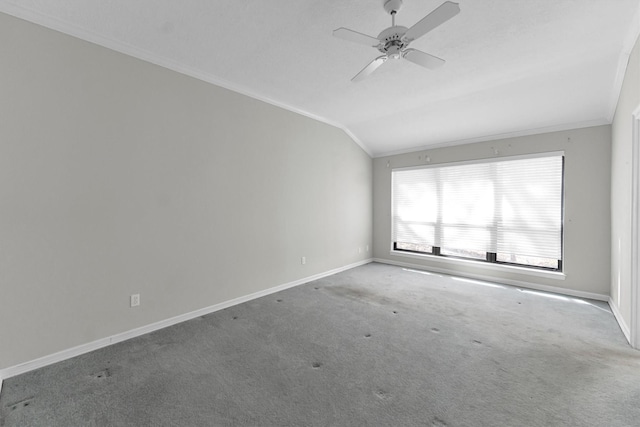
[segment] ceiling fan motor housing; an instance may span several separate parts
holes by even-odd
[[[382,31],[378,36],[380,43],[377,50],[394,58],[399,58],[401,51],[409,44],[402,39],[408,28],[401,26],[392,26]]]

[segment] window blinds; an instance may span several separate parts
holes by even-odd
[[[562,231],[563,155],[554,154],[539,157],[503,159],[486,162],[392,170],[392,233],[394,242],[458,249],[550,258],[560,260],[562,255]]]

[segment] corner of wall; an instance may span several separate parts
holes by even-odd
[[[608,119],[610,123],[613,121],[619,102],[627,69],[629,65],[629,61],[633,52],[634,48],[640,37],[640,3],[634,15],[632,26],[624,40],[619,59],[613,86],[612,95],[610,101],[609,114]]]
[[[611,219],[611,238],[610,305],[619,324],[630,343],[634,341],[637,311],[636,281],[637,269],[634,253],[637,249],[638,232],[635,226],[638,214],[637,200],[640,196],[636,184],[640,166],[638,148],[638,142],[634,140],[634,128],[640,102],[640,86],[638,78],[640,74],[640,40],[636,29],[633,40],[629,42],[630,47],[623,52],[624,62],[614,109],[611,132],[611,195],[610,199]],[[637,20],[640,28],[640,14]]]
[[[619,310],[619,308],[610,296],[608,303],[615,318],[620,328],[628,342],[632,341],[631,340],[630,328],[625,321]]]

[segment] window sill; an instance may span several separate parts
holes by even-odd
[[[389,255],[400,257],[410,258],[433,262],[445,265],[450,265],[466,266],[488,271],[493,271],[507,273],[512,273],[547,278],[557,280],[565,280],[566,276],[564,272],[548,271],[537,269],[517,266],[501,264],[488,263],[480,261],[454,258],[450,258],[434,255],[409,253],[402,251],[391,250]]]

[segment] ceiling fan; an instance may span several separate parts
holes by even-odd
[[[392,16],[392,26],[382,31],[376,38],[342,27],[333,31],[333,36],[350,41],[374,47],[384,54],[376,58],[351,79],[358,82],[371,74],[379,67],[390,58],[397,59],[401,57],[426,68],[433,69],[440,67],[446,62],[442,59],[413,48],[408,48],[409,44],[450,19],[460,12],[459,4],[449,1],[445,2],[410,28],[395,25],[395,16],[402,4],[402,0],[385,0],[384,5],[384,10]]]

